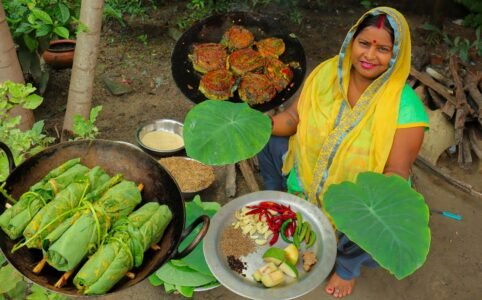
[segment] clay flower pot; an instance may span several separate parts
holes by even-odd
[[[43,58],[45,62],[51,66],[56,69],[71,68],[72,66],[76,41],[74,40],[54,40],[50,42],[49,47],[43,54]]]

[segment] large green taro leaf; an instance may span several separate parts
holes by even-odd
[[[268,142],[271,132],[271,124],[269,118],[260,112],[250,108],[248,104],[244,103],[235,103],[223,101],[208,100],[194,106],[187,115],[184,124],[183,132],[185,147],[188,156],[209,165],[219,165],[232,164],[251,157],[258,153]]]
[[[352,241],[357,244],[368,253],[383,267],[393,273],[397,279],[401,279],[411,274],[425,262],[430,246],[431,234],[428,225],[429,211],[422,195],[411,188],[404,179],[398,176],[388,176],[371,172],[366,172],[358,175],[356,183],[348,182],[331,185],[324,195],[324,206],[327,212],[332,218],[338,230],[342,232]]]

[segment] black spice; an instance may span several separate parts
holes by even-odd
[[[230,256],[227,256],[227,259],[229,267],[234,271],[244,276],[243,271],[246,270],[246,263],[244,263],[238,258],[232,255],[228,255]]]

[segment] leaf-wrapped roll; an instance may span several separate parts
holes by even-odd
[[[107,187],[112,186],[120,181],[121,177],[117,176],[111,178],[100,167],[96,166],[89,171],[84,178],[76,182],[72,183],[56,195],[55,198],[41,209],[27,226],[23,234],[27,241],[26,245],[30,248],[36,248],[40,249],[42,246],[42,240],[55,229],[56,231],[62,223],[73,216],[82,200],[93,199],[90,195],[105,192]],[[72,222],[72,219],[67,222]]]
[[[71,183],[77,180],[86,174],[90,169],[80,164],[80,159],[76,158],[68,161],[51,171],[40,181],[30,187],[29,191],[23,194],[17,202],[0,216],[0,226],[3,230],[11,239],[15,239],[19,238],[26,227],[39,210],[55,197],[59,192],[67,187]]]
[[[85,201],[86,208],[75,222],[47,249],[47,262],[56,269],[60,271],[69,271],[74,269],[84,258],[89,252],[93,253],[101,243],[112,225],[121,218],[129,214],[141,200],[141,195],[134,182],[128,181],[123,181],[108,190],[101,198],[93,203]]]
[[[87,261],[74,278],[74,285],[85,294],[104,294],[114,286],[129,270],[142,264],[144,251],[151,245],[158,242],[162,237],[166,228],[172,219],[172,213],[166,205],[160,205],[154,202],[149,202],[134,212],[127,218],[116,223],[106,243],[102,245],[96,253]]]

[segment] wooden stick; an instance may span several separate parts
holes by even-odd
[[[125,276],[132,280],[133,279],[136,277],[136,274],[132,272],[127,272]]]
[[[228,198],[234,197],[236,194],[236,168],[234,164],[231,164],[226,166],[226,174],[225,189],[225,193]]]
[[[137,187],[139,191],[142,191],[144,188],[144,186],[141,182],[140,185],[139,183]]]
[[[471,147],[474,152],[479,159],[482,159],[482,137],[480,137],[477,133],[476,128],[472,127],[471,126],[468,130],[468,135]]]
[[[478,83],[482,77],[482,74],[477,75],[470,73],[472,72],[468,72],[466,76],[464,81],[466,89],[476,104],[477,104],[478,109],[477,111],[478,121],[482,126],[482,94],[479,90],[478,85]]]
[[[471,185],[456,179],[448,175],[443,172],[438,168],[432,164],[427,160],[420,156],[417,156],[415,163],[418,166],[423,167],[428,170],[442,178],[454,186],[482,200],[482,193],[478,191],[473,189]]]
[[[425,72],[433,78],[447,87],[450,94],[453,94],[453,90],[455,87],[455,83],[451,80],[434,69],[430,67],[426,67]]]
[[[463,133],[465,126],[465,122],[467,114],[467,103],[466,96],[464,90],[462,81],[458,73],[459,68],[457,58],[452,55],[449,61],[449,68],[455,83],[456,87],[455,91],[456,95],[456,103],[455,128],[455,140],[458,145],[459,143],[459,148],[462,148],[461,144],[463,139]]]
[[[73,274],[74,270],[70,270],[70,271],[65,272],[61,277],[55,284],[54,286],[57,288],[62,288],[67,282],[70,276]]]
[[[242,173],[251,192],[255,192],[260,190],[259,186],[256,180],[252,170],[249,164],[246,160],[243,160],[239,162],[240,169]]]
[[[437,82],[427,74],[419,72],[414,68],[412,67],[409,74],[416,78],[420,81],[427,86],[431,88],[448,101],[452,103],[454,105],[456,105],[456,98],[448,93],[446,88],[441,84]]]
[[[45,255],[40,262],[36,265],[32,271],[34,272],[32,273],[38,274],[42,271],[46,263],[47,259],[47,258]]]
[[[465,133],[463,137],[462,146],[463,146],[462,150],[463,154],[463,168],[468,169],[471,167],[473,159],[472,161],[472,159],[471,148],[469,139],[467,133]]]
[[[158,251],[162,248],[160,246],[156,244],[152,244],[150,247],[151,249],[155,251]]]
[[[441,108],[444,107],[444,103],[445,104],[442,98],[433,90],[431,88],[427,88],[429,94],[433,102],[437,108]],[[453,116],[449,116],[450,118]]]

